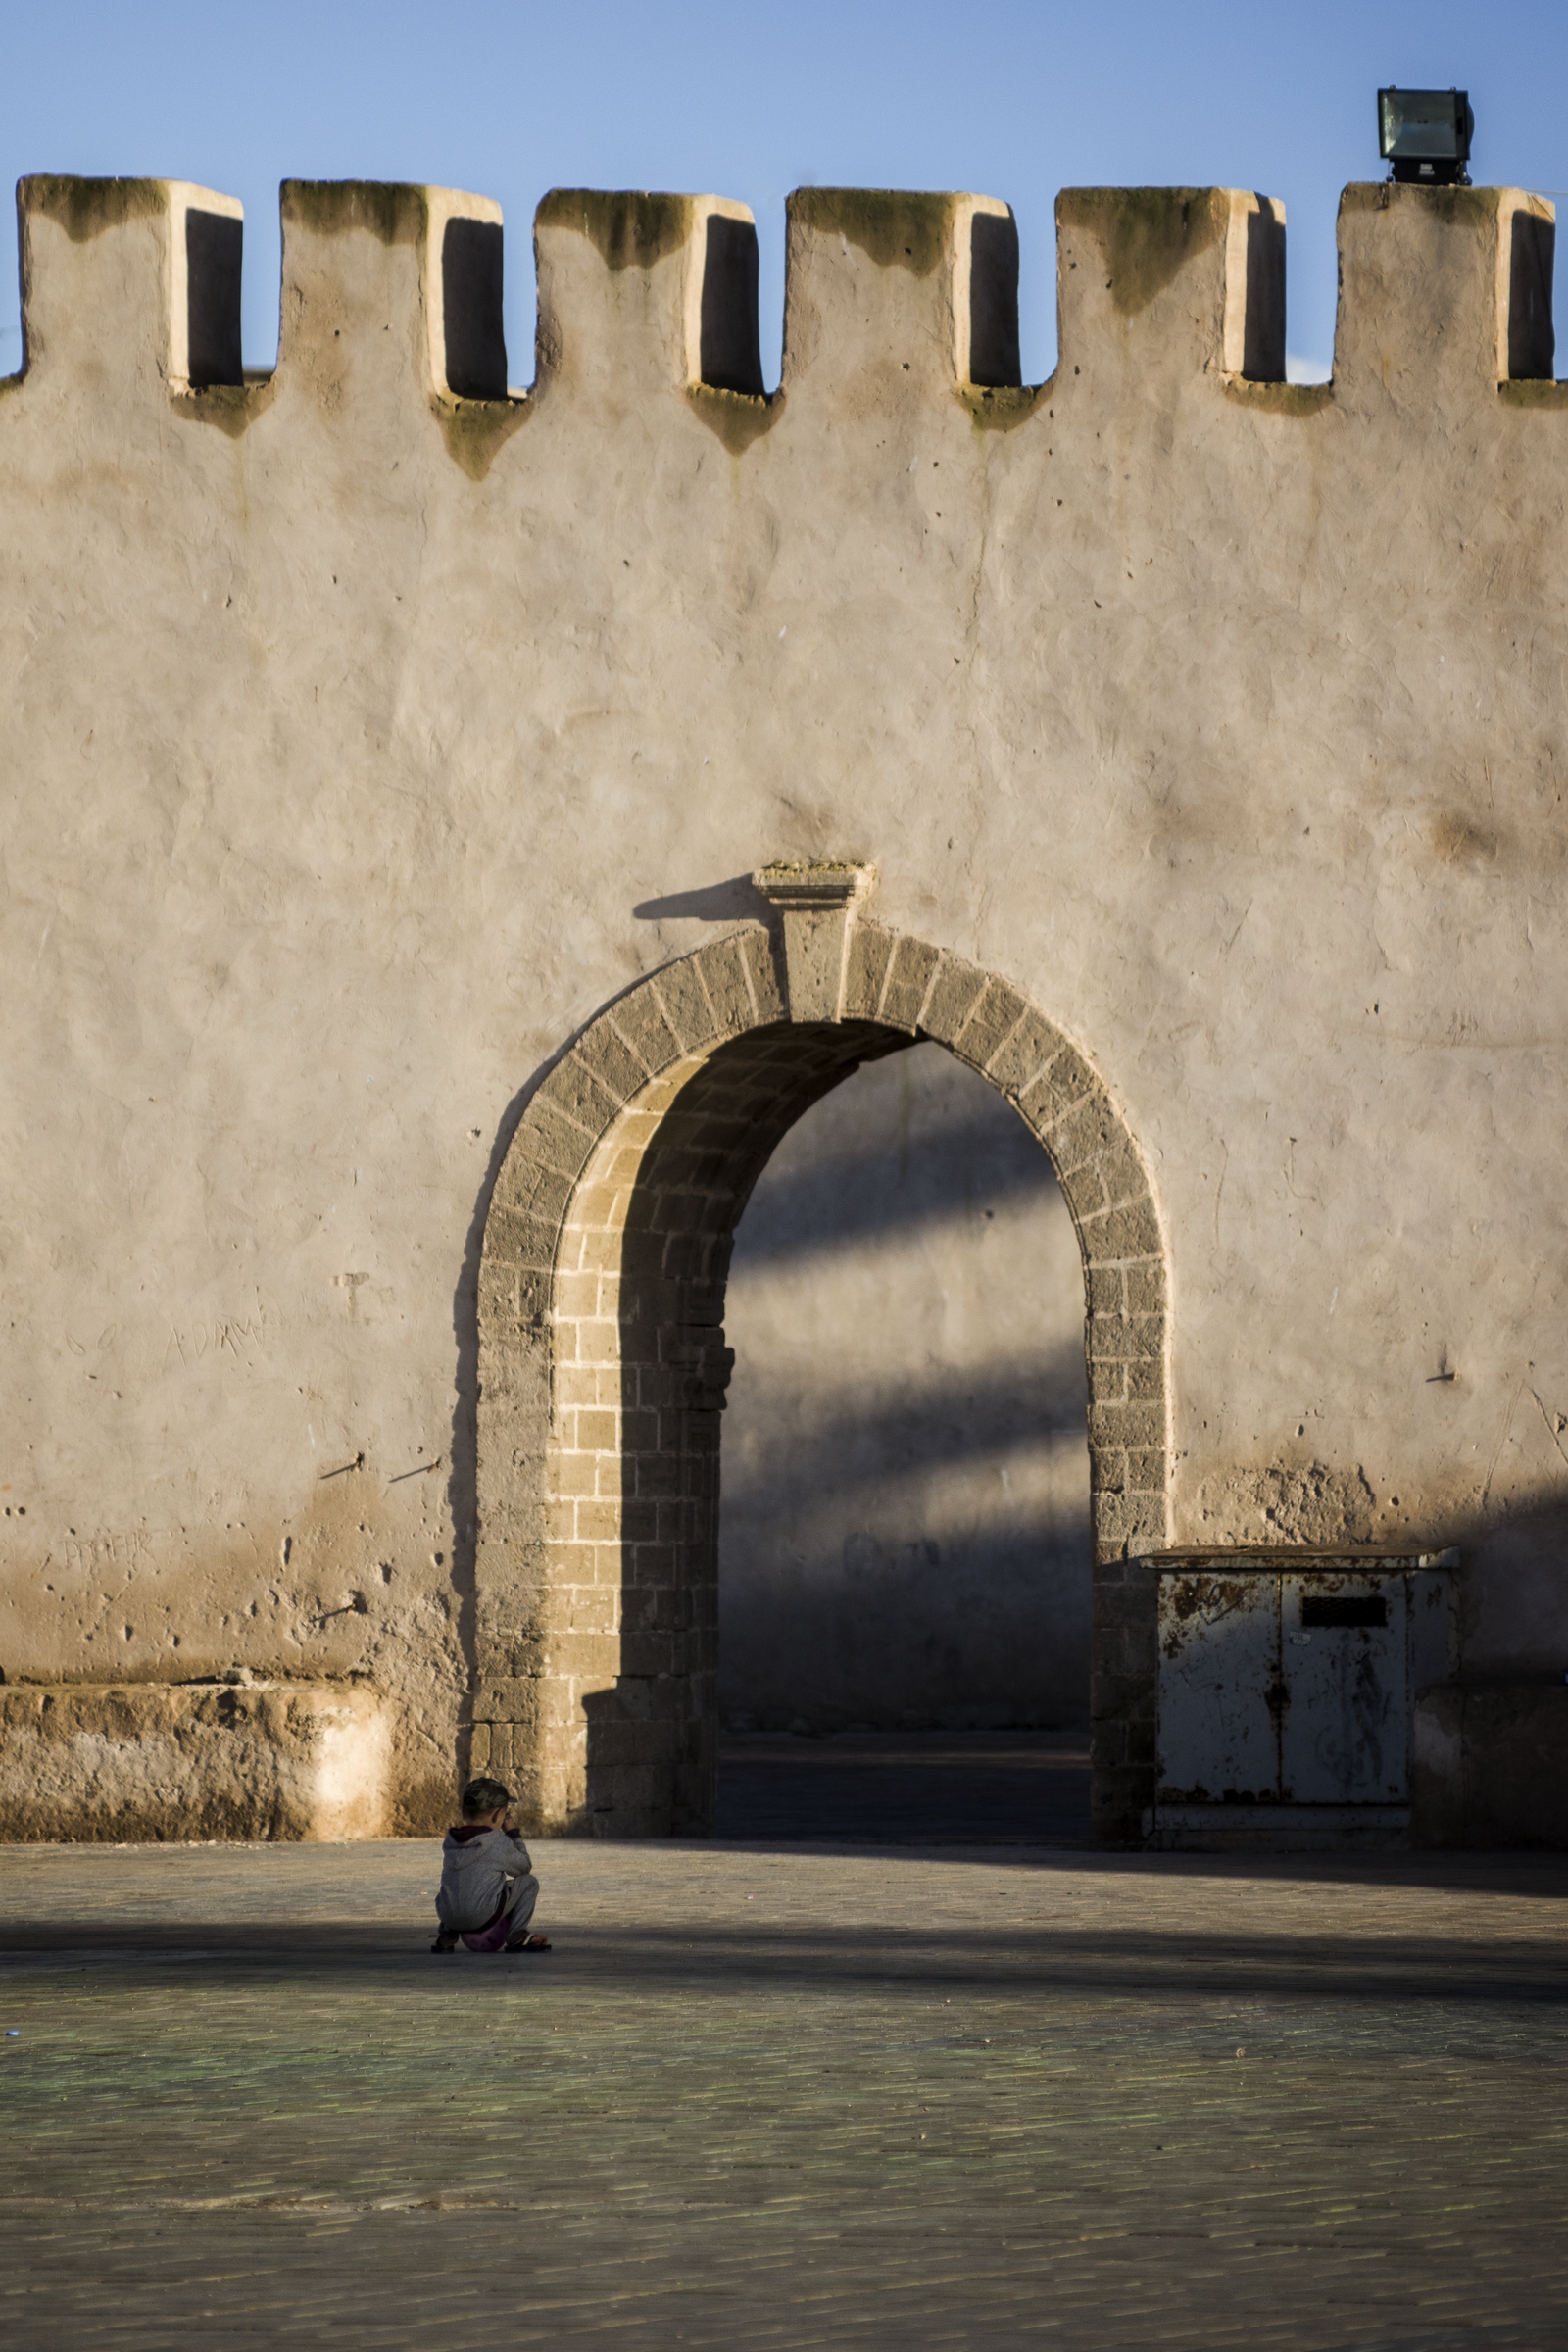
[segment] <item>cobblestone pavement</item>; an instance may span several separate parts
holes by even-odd
[[[548,1959],[428,1955],[435,1847],[412,1841],[351,1847],[0,1848],[0,2091],[5,2119],[0,2337],[13,2348],[537,2345],[1292,2347],[1294,2352],[1568,2345],[1568,2028],[1562,1956],[1568,1866],[1561,1858],[1151,1858],[1054,1849],[538,1845]]]

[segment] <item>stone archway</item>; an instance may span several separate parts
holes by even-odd
[[[703,1834],[712,1822],[719,1414],[730,1364],[721,1323],[733,1229],[768,1154],[799,1115],[862,1062],[930,1037],[980,1071],[1013,1103],[1052,1157],[1077,1230],[1085,1265],[1095,1593],[1092,1682],[1097,1834],[1136,1838],[1152,1792],[1154,1643],[1145,1577],[1126,1563],[1167,1542],[1167,1275],[1157,1216],[1143,1160],[1103,1083],[1078,1050],[1008,983],[927,944],[853,917],[869,877],[850,867],[769,872],[757,878],[781,918],[719,938],[641,982],[590,1023],[533,1095],[511,1142],[488,1207],[479,1284],[477,1663],[470,1767],[507,1777],[536,1829],[634,1835]]]

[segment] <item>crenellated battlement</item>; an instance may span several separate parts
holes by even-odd
[[[32,177],[18,185],[24,324],[23,401],[168,399],[236,434],[289,394],[342,417],[390,401],[432,413],[465,470],[481,473],[516,426],[553,400],[618,405],[682,396],[738,455],[776,427],[791,404],[891,416],[935,394],[956,396],[980,425],[1014,429],[1066,399],[1115,409],[1198,382],[1263,412],[1301,418],[1389,397],[1405,411],[1483,409],[1526,383],[1529,407],[1553,406],[1551,286],[1553,207],[1518,190],[1350,186],[1339,212],[1340,308],[1332,387],[1286,388],[1284,207],[1251,193],[1210,189],[1066,189],[1057,201],[1058,368],[1047,386],[1022,385],[1018,352],[1018,233],[1009,208],[991,197],[810,187],[788,199],[783,380],[765,396],[759,350],[757,230],[747,207],[718,197],[553,190],[534,218],[538,301],[534,383],[511,386],[502,317],[504,235],[500,207],[480,196],[419,185],[285,181],[277,368],[247,380],[238,343],[244,220],[237,201],[187,182]]]

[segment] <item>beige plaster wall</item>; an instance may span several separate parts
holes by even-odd
[[[1568,1666],[1564,1134],[1564,394],[1540,376],[1542,203],[1506,192],[1349,189],[1341,214],[1342,308],[1332,389],[1241,380],[1273,365],[1274,230],[1251,199],[1208,191],[1071,192],[1060,201],[1061,365],[1037,394],[984,387],[971,203],[811,190],[792,206],[784,391],[770,403],[701,389],[710,204],[555,197],[541,210],[539,379],[526,400],[453,398],[434,291],[446,222],[494,209],[423,190],[286,189],[280,360],[270,382],[193,390],[173,262],[195,193],[172,183],[27,182],[21,201],[26,369],[0,397],[0,962],[7,1015],[0,1178],[4,1555],[0,1661],[9,1680],[162,1681],[240,1663],[266,1676],[366,1678],[392,1705],[400,1822],[441,1820],[473,1664],[473,1283],[489,1183],[529,1088],[593,1012],[643,973],[765,910],[743,878],[770,858],[847,857],[877,866],[877,918],[1001,974],[1075,1038],[1107,1084],[1150,1166],[1169,1255],[1174,1534],[1460,1542],[1469,1673]]]
[[[1064,1200],[1041,1146],[992,1086],[933,1043],[867,1065],[803,1116],[777,1149],[744,1210],[729,1273],[724,1332],[736,1354],[723,1422],[719,1549],[718,1705],[736,1728],[957,1727],[1086,1722],[1090,1688],[1090,1505],[1081,1258]]]

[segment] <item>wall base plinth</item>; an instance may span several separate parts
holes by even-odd
[[[378,1694],[349,1683],[251,1685],[14,1686],[0,1690],[0,1839],[20,1841],[172,1842],[215,1839],[347,1840],[390,1834],[390,1722]]]

